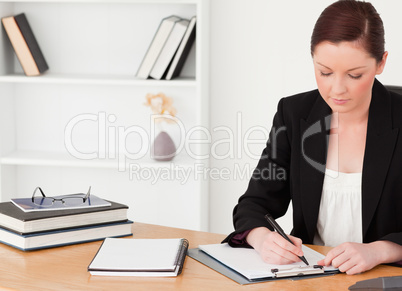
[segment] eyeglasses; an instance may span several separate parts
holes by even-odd
[[[83,204],[89,199],[91,189],[91,185],[88,190],[87,194],[82,193],[62,195],[61,196],[51,197],[46,196],[43,191],[40,187],[36,187],[33,193],[32,198],[32,203],[33,203],[38,206],[45,207],[50,207],[56,203],[60,202],[62,205],[67,206],[75,206]],[[35,197],[38,191],[41,193],[42,197],[38,196]]]

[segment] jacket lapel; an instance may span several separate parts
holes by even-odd
[[[373,89],[372,98],[369,111],[369,118],[367,132],[366,146],[363,164],[362,183],[362,211],[363,233],[363,242],[380,199],[390,163],[391,161],[398,135],[398,129],[392,129],[391,102],[389,93],[376,79]]]
[[[325,171],[326,158],[328,142],[328,135],[330,127],[331,114],[331,110],[319,94],[317,100],[312,108],[310,114],[306,120],[301,119],[301,145],[300,168],[300,182],[301,204],[306,226],[308,231],[309,241],[313,241],[316,230],[316,226],[319,210],[323,182]]]

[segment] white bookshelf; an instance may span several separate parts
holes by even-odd
[[[0,32],[0,149],[0,201],[7,201],[11,198],[30,196],[37,185],[53,195],[85,191],[91,184],[94,195],[129,205],[129,218],[135,221],[200,230],[208,230],[208,180],[201,169],[208,169],[208,146],[193,141],[198,138],[205,139],[203,135],[208,126],[208,0],[130,0],[110,1],[94,0],[78,1],[72,0],[0,1],[1,17],[25,12],[50,69],[44,75],[36,77],[25,76],[3,29]],[[173,14],[186,18],[197,15],[197,38],[180,77],[171,81],[142,80],[135,77],[138,68],[162,18]],[[167,129],[177,144],[182,145],[178,154],[171,162],[158,162],[150,158],[149,147],[152,141],[151,132],[151,110],[144,105],[146,93],[159,93],[160,91],[173,98],[182,127],[171,126]],[[71,152],[71,146],[80,156]],[[185,179],[180,177],[184,173],[188,175]]]
[[[62,167],[72,167],[95,168],[117,169],[118,164],[118,159],[102,159],[84,160],[76,159],[67,153],[59,152],[21,151],[16,151],[2,157],[1,162],[2,165],[9,165],[13,166],[17,165],[24,166],[39,166]],[[126,160],[125,166],[135,163],[147,168],[156,168],[156,169],[169,166],[165,163],[167,162],[156,161],[147,156],[146,158],[138,159]],[[182,153],[175,157],[174,164],[179,165],[185,169],[192,169],[194,161],[191,157]]]
[[[159,87],[193,87],[197,86],[197,82],[194,78],[188,77],[180,77],[170,81],[162,80],[156,80],[150,79],[146,80],[135,78],[129,75],[88,75],[66,74],[46,74],[39,77],[31,77],[27,78],[24,74],[20,73],[21,74],[13,74],[0,76],[0,83],[18,83],[25,84],[23,83],[40,84],[67,84],[76,85],[80,84],[87,85],[106,85],[129,86]]]

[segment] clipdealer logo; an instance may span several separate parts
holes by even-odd
[[[103,159],[117,159],[119,171],[126,171],[126,162],[139,160],[150,155],[150,146],[157,133],[156,126],[156,121],[160,118],[169,118],[165,115],[152,115],[150,120],[149,129],[136,125],[122,126],[116,125],[117,116],[113,114],[106,114],[106,112],[100,112],[96,114],[92,113],[81,114],[74,117],[67,123],[64,133],[65,148],[75,158],[84,160]],[[265,127],[259,126],[254,126],[243,131],[242,118],[241,113],[237,113],[236,129],[225,126],[220,126],[216,127],[211,130],[202,126],[194,126],[190,128],[186,128],[183,122],[179,119],[175,117],[174,121],[178,131],[178,139],[175,141],[178,155],[183,152],[192,159],[197,160],[205,160],[212,157],[217,160],[232,159],[240,159],[246,156],[256,160],[260,158],[260,152],[253,152],[253,145],[264,146],[268,138],[269,132]],[[82,127],[87,127],[90,123],[92,131],[90,134],[97,137],[97,147],[90,150],[80,147],[79,141],[74,139],[75,134]],[[135,137],[137,146],[137,151],[130,150],[127,145],[129,137]],[[201,152],[194,149],[201,145],[209,150]],[[213,141],[213,135],[219,135],[224,137]],[[252,137],[259,134],[260,138],[254,138]],[[220,149],[225,148],[223,152]]]
[[[81,114],[74,117],[67,123],[64,134],[65,148],[75,158],[84,160],[107,159],[116,161],[116,168],[121,172],[128,171],[131,180],[146,180],[155,183],[159,180],[176,180],[183,183],[191,177],[195,179],[225,180],[236,179],[259,179],[282,180],[286,179],[286,171],[282,168],[273,163],[269,163],[264,169],[256,169],[249,165],[240,165],[240,163],[234,163],[231,168],[210,168],[201,162],[212,158],[218,160],[230,160],[241,159],[245,156],[257,161],[261,158],[268,158],[261,155],[261,151],[253,151],[252,147],[256,145],[259,149],[264,148],[269,136],[270,152],[266,154],[275,159],[277,155],[277,139],[280,134],[286,134],[286,127],[272,128],[270,134],[264,126],[254,126],[244,130],[242,122],[242,114],[238,112],[235,129],[225,126],[219,126],[209,130],[201,125],[186,129],[183,122],[175,118],[176,125],[179,132],[179,139],[177,143],[177,152],[178,156],[182,151],[194,161],[193,166],[181,166],[173,162],[161,167],[147,167],[141,164],[141,159],[150,157],[150,145],[156,134],[156,119],[161,118],[166,118],[166,116],[152,116],[148,130],[138,125],[122,126],[116,125],[117,116],[103,112],[93,113]],[[79,143],[73,138],[76,130],[87,125],[92,124],[93,134],[97,136],[97,148],[90,150],[80,148]],[[302,153],[307,162],[315,168],[322,171],[324,166],[306,155],[304,146],[305,140],[322,131],[320,122],[314,124],[303,133],[302,140]],[[134,136],[138,142],[137,151],[130,151],[127,145],[128,138]],[[199,145],[203,145],[209,150],[202,154],[192,149]],[[325,131],[330,127],[331,115],[325,119]],[[213,134],[222,137],[213,141]],[[226,148],[223,152],[218,149]],[[257,134],[261,138],[254,138]]]

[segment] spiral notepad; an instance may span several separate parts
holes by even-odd
[[[159,277],[176,276],[181,274],[189,243],[185,238],[169,239],[128,239],[106,238],[88,268],[88,271],[93,275],[120,276],[154,276]]]

